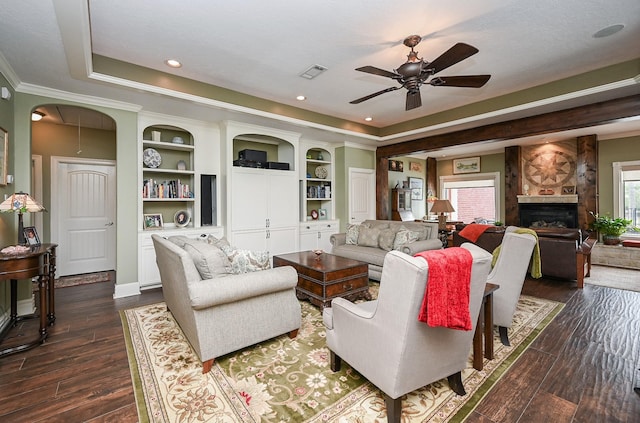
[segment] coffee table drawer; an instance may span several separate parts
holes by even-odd
[[[368,288],[368,276],[363,276],[353,279],[324,283],[320,283],[316,280],[310,280],[303,275],[299,275],[297,288],[322,298],[332,298],[353,292],[359,289]]]

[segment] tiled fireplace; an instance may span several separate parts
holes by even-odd
[[[542,228],[548,227],[563,228],[578,228],[578,220],[577,195],[551,195],[549,196],[518,196],[519,216],[519,224],[521,227]]]

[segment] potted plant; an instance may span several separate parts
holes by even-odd
[[[590,211],[595,220],[590,225],[590,227],[598,232],[602,236],[602,240],[605,245],[616,245],[620,243],[620,236],[627,231],[627,227],[633,222],[631,220],[622,218],[613,218],[607,215],[601,216]]]

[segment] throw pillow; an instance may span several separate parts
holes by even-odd
[[[380,231],[380,234],[378,240],[378,246],[386,251],[392,251],[396,233],[395,229],[388,228]]]
[[[174,235],[176,236],[171,236],[167,238],[167,239],[175,244],[181,248],[184,248],[185,244],[189,241],[194,240],[183,235]]]
[[[411,231],[406,229],[402,229],[397,232],[394,240],[393,247],[394,250],[400,250],[405,244],[410,243],[416,241],[419,237],[419,233],[415,231]]]
[[[361,227],[359,231],[358,237],[357,244],[361,246],[374,247],[378,248],[378,239],[380,234],[380,230],[376,228]]]
[[[231,266],[226,254],[220,248],[198,240],[188,240],[183,247],[189,254],[193,260],[196,267],[202,279],[211,279],[219,275],[228,274],[231,272]]]
[[[360,225],[356,224],[350,224],[347,226],[346,235],[346,244],[349,245],[357,245],[359,233]]]
[[[232,248],[227,256],[231,264],[231,273],[239,274],[263,270],[269,269],[270,267],[269,253],[266,251],[255,251]]]

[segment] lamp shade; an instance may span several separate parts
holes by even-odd
[[[451,204],[450,201],[445,199],[446,200],[435,200],[430,210],[431,210],[432,213],[445,213],[454,212],[455,210]]]
[[[5,199],[0,205],[0,212],[18,212],[18,244],[21,245],[25,243],[25,239],[23,231],[24,228],[23,223],[23,213],[28,212],[37,212],[46,211],[45,207],[32,198],[29,194],[21,192],[15,193]]]
[[[16,212],[20,213],[29,212],[37,212],[46,211],[45,207],[32,198],[28,193],[18,192],[20,193],[15,193],[10,196],[0,204],[0,212]]]

